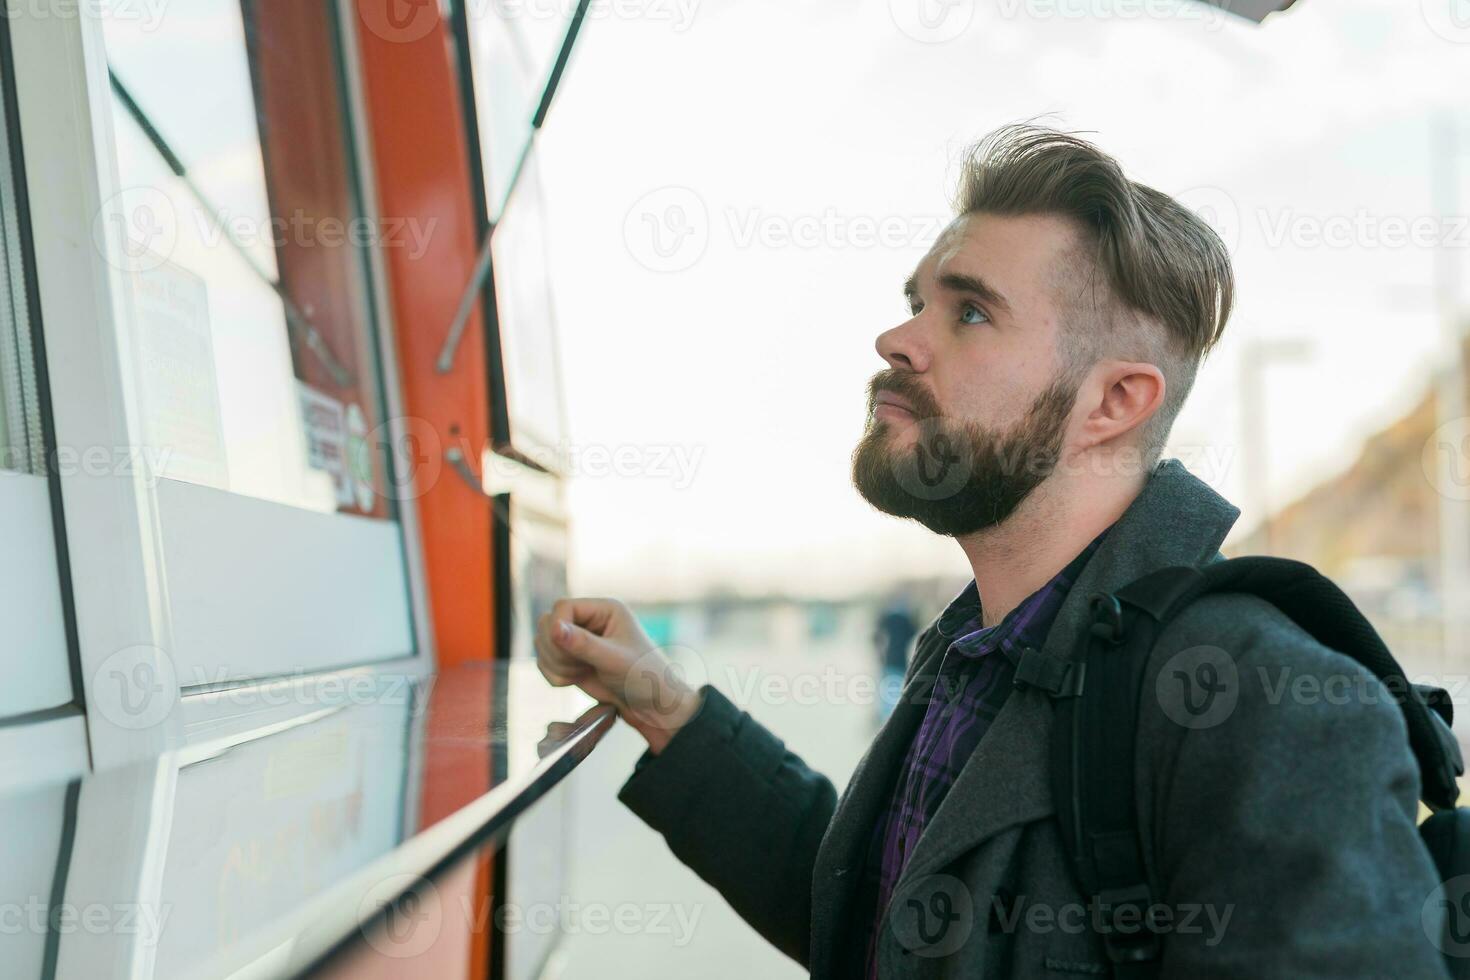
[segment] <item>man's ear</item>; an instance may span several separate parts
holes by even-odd
[[[1109,442],[1142,427],[1162,406],[1166,389],[1164,376],[1156,365],[1145,362],[1104,361],[1097,365],[1091,390],[1096,398],[1084,420],[1081,434],[1083,447],[1089,448]]]

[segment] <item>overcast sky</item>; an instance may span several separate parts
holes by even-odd
[[[1088,134],[1139,180],[1179,197],[1213,222],[1235,251],[1239,308],[1174,431],[1179,458],[1245,509],[1238,531],[1349,461],[1363,438],[1410,405],[1425,388],[1442,339],[1434,302],[1434,242],[1444,238],[1461,255],[1470,241],[1463,217],[1437,218],[1431,194],[1431,118],[1452,117],[1470,148],[1470,20],[1453,18],[1455,0],[1304,0],[1258,27],[1189,0],[621,0],[596,3],[540,145],[572,452],[573,582],[578,590],[633,596],[694,593],[712,584],[837,595],[903,574],[966,573],[955,544],[871,511],[850,486],[847,459],[864,423],[864,382],[880,366],[875,335],[906,317],[900,287],[946,219],[958,159],[968,144],[1002,123],[1048,114],[1042,121]],[[1241,465],[1238,385],[1241,348],[1252,338],[1305,338],[1310,352],[1266,371],[1270,494],[1251,491]]]

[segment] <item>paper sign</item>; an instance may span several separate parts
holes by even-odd
[[[308,466],[331,475],[336,503],[340,506],[351,506],[355,498],[355,490],[348,464],[348,437],[346,413],[341,401],[298,381],[297,384],[307,448]]]
[[[161,476],[224,489],[228,489],[228,470],[211,334],[207,288],[204,280],[173,263],[166,261],[134,272],[132,281],[136,316],[135,352],[144,435]]]

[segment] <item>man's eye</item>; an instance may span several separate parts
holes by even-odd
[[[919,301],[915,300],[910,302],[909,307],[911,316],[917,316],[923,308],[923,303]]]
[[[962,323],[969,324],[975,324],[988,322],[989,318],[984,312],[972,304],[967,303],[962,306],[960,313],[960,319]]]

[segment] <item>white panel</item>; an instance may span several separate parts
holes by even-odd
[[[43,977],[47,939],[46,914],[50,911],[65,818],[66,783],[59,783],[8,796],[0,804],[0,820],[8,831],[0,840],[0,865],[5,871],[7,905],[3,944],[6,975],[17,977]]]
[[[252,937],[315,894],[338,883],[393,848],[402,838],[405,721],[409,704],[361,704],[333,717],[237,746],[222,756],[179,769],[159,893],[159,906],[172,911],[158,947],[153,977],[157,979],[226,976],[244,965],[245,952],[232,939]]]
[[[348,515],[321,513],[180,482],[160,480],[157,493],[166,582],[173,624],[173,659],[180,687],[296,673],[401,657],[414,649],[400,527],[396,523]]]
[[[76,829],[63,900],[78,910],[90,906],[129,910],[133,928],[74,929],[61,936],[55,974],[56,978],[123,978],[139,980],[153,976],[151,965],[170,911],[164,908],[157,888],[171,824],[173,789],[176,771],[172,760],[166,757],[152,762],[98,769],[81,782],[76,814]]]
[[[42,720],[0,725],[0,792],[6,792],[12,787],[38,784],[43,782],[66,780],[82,776],[88,771],[87,733],[84,719],[79,710],[72,709],[67,712],[56,712]],[[0,869],[6,866],[0,861]]]
[[[0,686],[0,718],[45,709],[71,702],[72,695],[48,484],[44,477],[0,470],[0,541],[4,542],[5,561],[0,562],[0,623],[5,624],[5,641],[0,644],[0,677],[7,679]]]

